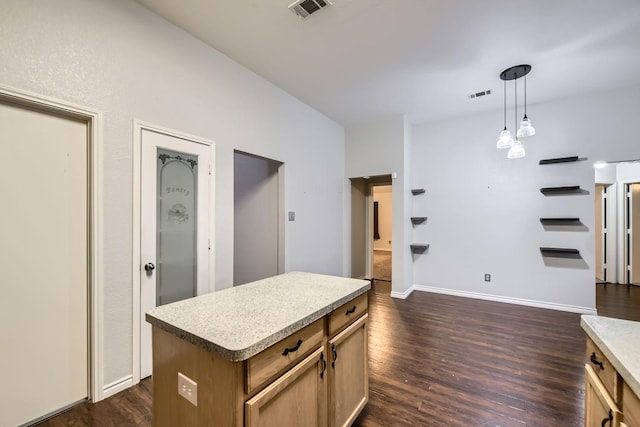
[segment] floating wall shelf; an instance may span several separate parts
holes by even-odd
[[[540,192],[546,195],[551,194],[565,194],[580,193],[581,191],[580,186],[563,186],[559,187],[548,187],[540,188]]]
[[[430,245],[428,244],[419,244],[415,243],[417,244],[411,244],[410,247],[412,252],[415,253],[420,253],[424,252],[428,249]]]
[[[575,162],[579,160],[579,156],[573,156],[569,157],[555,158],[548,159],[544,159],[539,161],[539,165],[553,164],[560,163],[564,163]]]
[[[540,218],[540,222],[545,225],[580,225],[581,223],[579,218],[561,217],[557,217],[553,218]]]
[[[575,249],[567,248],[540,247],[540,251],[543,256],[551,257],[566,258],[580,258],[580,254],[579,250]]]
[[[425,222],[427,219],[427,217],[411,217],[411,221],[413,225],[418,224]]]
[[[413,195],[417,195],[425,193],[427,191],[424,189],[412,189],[411,191]]]

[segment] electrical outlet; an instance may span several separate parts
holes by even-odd
[[[197,406],[197,383],[192,380],[184,375],[178,371],[178,394],[183,397],[195,406]]]
[[[291,221],[295,221],[295,212],[293,211],[289,211],[288,214],[288,220]]]
[[[491,280],[491,274],[485,274],[484,277],[485,282],[490,282]]]

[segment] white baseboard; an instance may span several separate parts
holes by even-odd
[[[401,299],[405,299],[416,289],[415,285],[414,285],[410,287],[410,288],[403,292],[399,292],[393,291],[389,294],[393,298]]]
[[[116,394],[133,386],[133,378],[132,374],[122,378],[104,386],[103,390],[103,394],[102,398],[105,399],[111,396]]]
[[[469,298],[493,301],[546,309],[584,314],[590,314],[595,315],[597,313],[595,308],[591,308],[554,303],[532,300],[517,298],[500,296],[488,294],[434,287],[421,285],[413,285],[412,290],[427,292],[444,294]]]

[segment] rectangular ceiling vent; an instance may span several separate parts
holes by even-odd
[[[307,17],[323,8],[331,5],[332,3],[328,0],[298,0],[287,7],[302,18],[307,18]]]
[[[491,90],[487,90],[479,92],[477,92],[469,95],[467,96],[471,99],[477,98],[483,96],[489,95],[492,93]]]

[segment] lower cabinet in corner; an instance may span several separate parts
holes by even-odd
[[[613,399],[590,365],[585,365],[585,427],[599,427],[603,426],[612,427],[616,427],[620,425],[621,417],[621,413]]]
[[[336,427],[351,426],[368,401],[369,396],[367,342],[367,329],[368,313],[364,315],[328,342],[330,362],[329,373],[329,401],[330,427]]]

